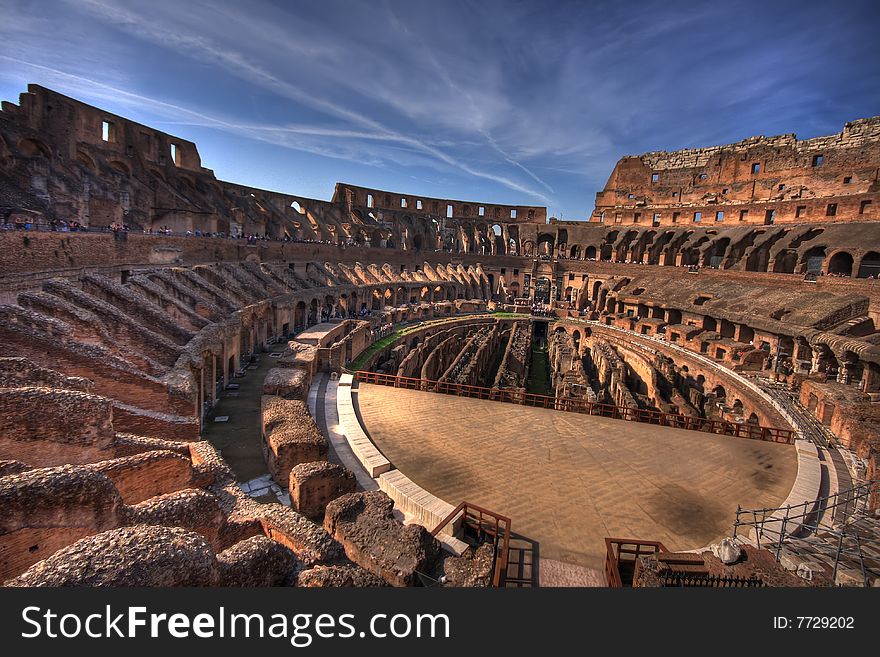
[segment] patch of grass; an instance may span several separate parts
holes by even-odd
[[[518,313],[506,311],[497,311],[491,314],[494,317],[502,319],[529,319],[530,315],[522,313]]]

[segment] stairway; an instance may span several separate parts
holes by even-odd
[[[808,410],[801,404],[797,396],[787,388],[784,383],[778,382],[759,376],[748,377],[761,388],[769,396],[787,411],[789,415],[795,422],[797,426],[795,427],[803,438],[821,447],[827,447],[837,443],[836,437],[830,429],[824,425]]]

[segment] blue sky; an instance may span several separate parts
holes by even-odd
[[[880,114],[880,4],[875,0],[838,2],[633,2],[356,1],[243,2],[79,0],[49,2],[0,0],[0,98],[16,101],[28,82],[38,83],[197,143],[204,163],[222,179],[310,197],[329,198],[336,180],[428,196],[548,207],[552,215],[574,220],[586,218],[615,163],[622,155],[732,142],[756,134],[796,133],[802,138],[837,132],[847,120]]]

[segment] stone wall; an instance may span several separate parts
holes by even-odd
[[[719,223],[764,224],[834,220],[867,220],[880,218],[877,167],[880,162],[880,116],[847,123],[837,135],[799,140],[793,134],[774,137],[753,137],[731,145],[666,152],[650,152],[637,157],[625,157],[618,162],[603,190],[597,194],[592,220],[612,224],[642,224],[663,226],[679,223]]]
[[[328,453],[328,444],[312,418],[304,401],[264,395],[262,399],[262,440],[263,452],[269,471],[276,483],[282,486],[287,486],[291,471],[297,464],[325,460]]]

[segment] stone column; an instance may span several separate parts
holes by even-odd
[[[204,404],[204,358],[203,360],[203,364],[200,369],[199,376],[200,381],[198,394],[196,397],[196,416],[199,422],[200,428],[202,424],[202,411]]]
[[[843,384],[849,384],[851,377],[851,368],[853,363],[849,362],[841,363],[838,371],[837,382]]]
[[[211,395],[212,407],[215,406],[217,401],[216,396],[216,383],[217,379],[216,374],[217,370],[216,363],[216,357],[212,352],[211,357],[212,370],[211,383]]]

